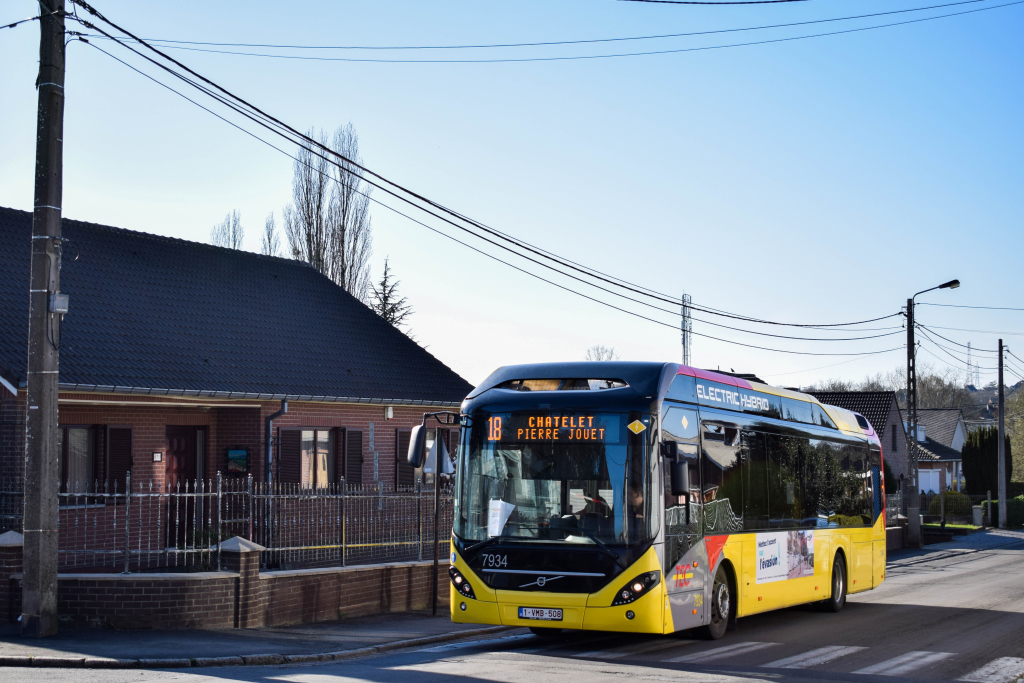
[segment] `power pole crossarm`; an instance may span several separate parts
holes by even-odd
[[[59,313],[50,310],[50,295],[59,293],[62,186],[62,153],[65,63],[64,0],[40,0],[41,14],[40,64],[37,81],[38,95],[37,137],[31,255],[29,336],[28,340],[26,434],[23,533],[22,631],[25,635],[38,637],[56,635],[58,625],[57,602],[58,500],[60,457],[57,446],[58,412]]]

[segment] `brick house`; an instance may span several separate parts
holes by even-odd
[[[70,313],[52,329],[60,348],[59,403],[62,490],[87,492],[124,486],[125,476],[163,488],[216,475],[265,480],[265,421],[287,398],[288,410],[273,421],[272,474],[277,481],[314,486],[344,478],[349,485],[390,486],[413,483],[415,474],[403,460],[408,430],[420,422],[425,411],[455,409],[472,387],[463,378],[324,276],[302,262],[65,219],[61,288],[70,298]],[[19,527],[21,501],[12,497],[24,484],[25,382],[31,213],[0,207],[0,475],[0,512],[0,531]]]
[[[905,427],[894,391],[850,391],[834,392],[808,391],[821,402],[857,412],[866,418],[879,436],[882,445],[884,459],[894,476],[901,482],[906,479],[908,471],[907,440]]]

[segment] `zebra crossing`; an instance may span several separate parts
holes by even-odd
[[[871,655],[871,648],[863,646],[837,645],[820,647],[773,660],[770,655],[776,649],[786,649],[783,643],[762,641],[746,641],[699,648],[706,641],[665,638],[645,640],[624,645],[613,644],[619,639],[600,638],[577,641],[556,641],[537,645],[536,640],[524,642],[527,647],[516,647],[514,639],[507,638],[488,641],[496,644],[499,640],[514,646],[502,651],[520,654],[543,654],[572,657],[578,659],[612,660],[637,659],[637,664],[647,663],[703,665],[720,665],[763,655],[771,661],[754,667],[769,669],[813,669],[842,662],[844,658],[855,656],[856,663],[863,664],[866,655]],[[954,663],[958,653],[938,651],[914,650],[858,668],[851,667],[844,669],[854,674],[881,676],[926,676],[945,678],[941,665]],[[956,679],[973,683],[1013,683],[1024,678],[1024,658],[1000,657]],[[610,647],[593,648],[611,640]],[[585,648],[577,653],[566,650]]]

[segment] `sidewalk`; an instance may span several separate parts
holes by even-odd
[[[0,666],[90,667],[95,668],[175,668],[251,664],[297,663],[343,659],[412,646],[498,632],[507,628],[453,624],[445,612],[434,618],[427,612],[404,612],[338,621],[283,627],[223,630],[146,630],[124,631],[80,628],[65,628],[53,639],[22,639],[17,625],[3,625],[0,629]]]
[[[928,545],[922,548],[905,548],[895,551],[890,551],[887,555],[887,564],[891,566],[898,566],[915,563],[916,561],[937,559],[941,557],[960,555],[1007,546],[1017,546],[1024,545],[1024,531],[1016,530],[986,529],[986,530],[954,537],[953,541]]]

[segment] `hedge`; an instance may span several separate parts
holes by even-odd
[[[1007,526],[1012,528],[1024,526],[1024,496],[1019,497],[1007,500]],[[999,515],[998,504],[998,500],[992,500],[992,507],[992,526],[998,526]]]
[[[965,494],[953,491],[947,491],[940,494],[945,500],[945,513],[947,517],[957,517],[972,518],[972,503],[969,497]],[[935,496],[929,504],[928,515],[937,516],[941,514],[941,503],[940,496]]]

